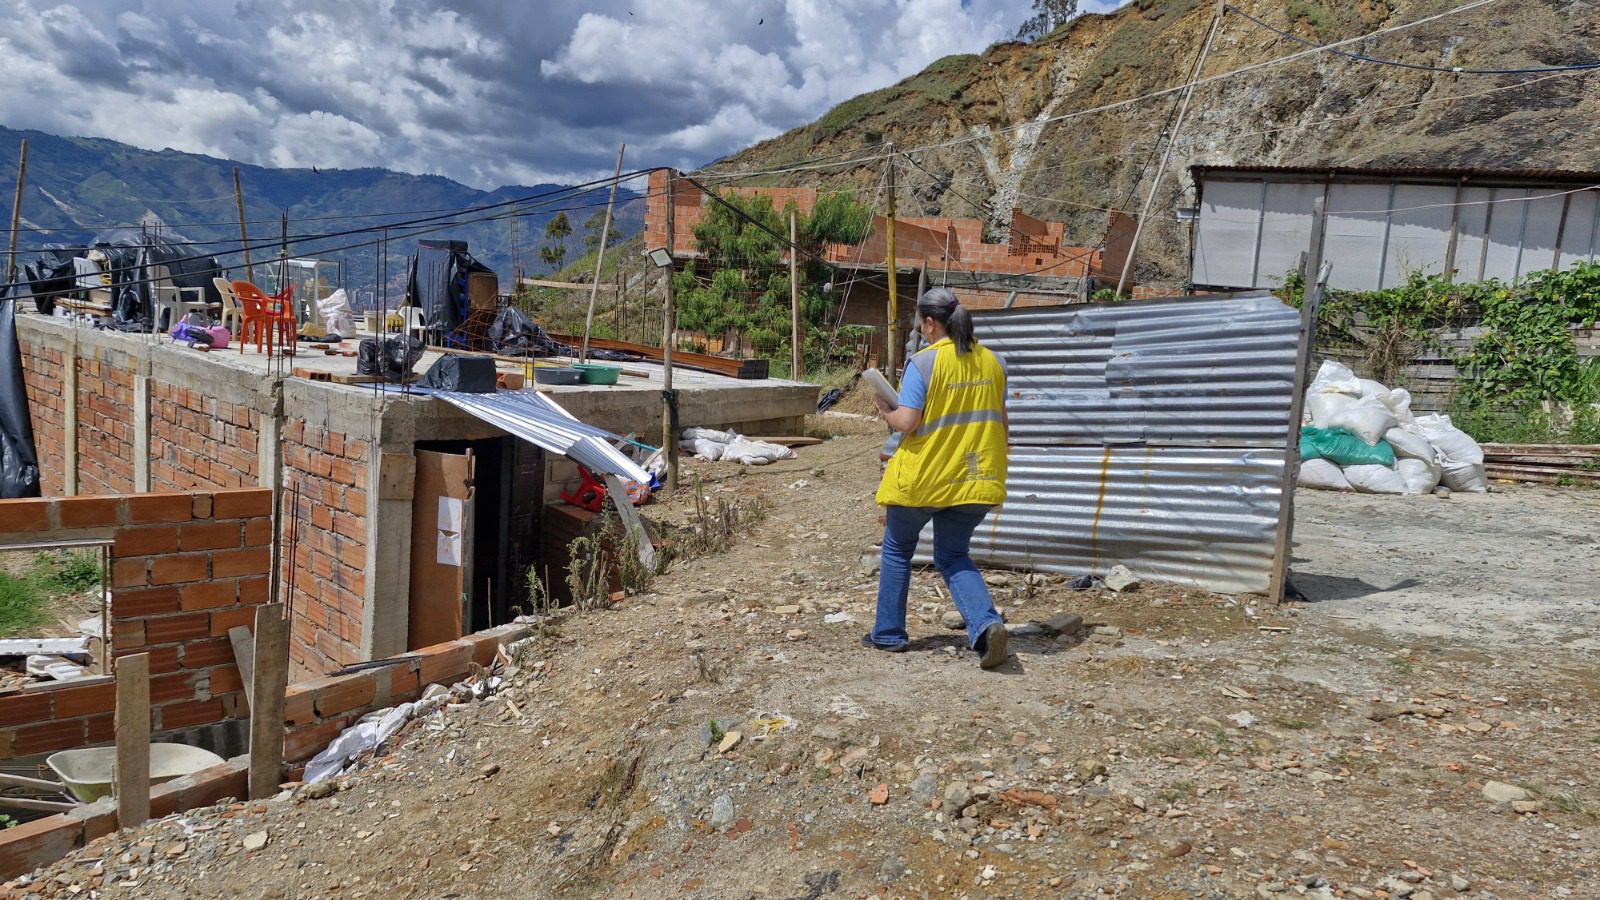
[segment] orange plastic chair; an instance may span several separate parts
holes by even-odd
[[[254,283],[246,281],[232,281],[231,286],[243,309],[242,325],[239,341],[241,354],[253,327],[255,332],[255,347],[259,353],[265,340],[267,356],[271,356],[281,337],[284,344],[292,346],[297,328],[297,322],[292,305],[283,298],[265,295]]]

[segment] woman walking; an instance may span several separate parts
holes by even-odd
[[[886,423],[904,436],[885,470],[876,498],[886,513],[875,624],[862,643],[873,648],[893,652],[907,650],[909,640],[905,625],[911,563],[923,527],[933,522],[933,559],[966,623],[969,646],[979,653],[982,668],[996,668],[1007,659],[1007,634],[982,577],[968,554],[971,536],[988,511],[1006,498],[1008,424],[1005,409],[1006,374],[1001,359],[975,341],[970,314],[947,288],[933,288],[917,304],[918,327],[929,346],[911,358],[904,371],[897,406],[876,398]]]

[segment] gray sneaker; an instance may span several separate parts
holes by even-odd
[[[980,667],[984,669],[992,669],[1003,665],[1008,658],[1008,632],[1003,624],[996,622],[984,630],[983,635],[984,647],[980,659]]]

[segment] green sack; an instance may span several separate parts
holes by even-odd
[[[1393,466],[1396,462],[1393,450],[1388,442],[1381,440],[1375,445],[1368,445],[1359,437],[1344,428],[1320,429],[1312,427],[1302,427],[1300,431],[1300,459],[1326,459],[1340,466],[1367,465]]]

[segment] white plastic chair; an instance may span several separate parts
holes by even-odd
[[[403,317],[403,328],[406,333],[427,343],[427,328],[422,309],[416,306],[401,307],[398,311]]]
[[[214,277],[212,282],[218,291],[221,298],[221,310],[220,319],[222,326],[228,328],[235,339],[239,337],[243,319],[243,309],[232,289],[230,282],[226,279],[219,277]]]
[[[203,291],[178,287],[172,281],[167,267],[158,265],[149,267],[151,281],[150,288],[154,304],[153,327],[158,331],[169,329],[184,316],[191,312],[208,313],[208,305],[204,302]],[[201,293],[199,301],[186,300],[182,297],[186,291]],[[164,326],[162,313],[166,313]]]

